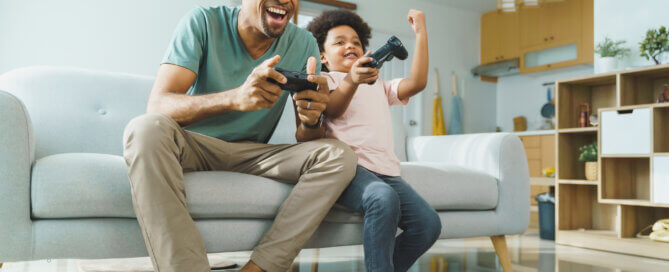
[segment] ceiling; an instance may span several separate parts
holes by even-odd
[[[497,9],[497,0],[424,0],[424,1],[436,3],[443,4],[455,7],[478,12],[483,13]]]

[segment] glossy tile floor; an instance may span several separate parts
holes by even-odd
[[[642,271],[646,272],[659,271],[669,271],[669,261],[638,257],[557,245],[550,241],[540,240],[537,233],[531,231],[524,235],[507,237],[507,242],[515,271],[546,271],[603,272]],[[474,271],[501,271],[496,255],[488,238],[440,240],[411,268],[411,272]],[[292,268],[292,272],[305,271],[334,272],[365,271],[361,246],[341,247],[303,250]],[[47,260],[5,264],[0,272],[82,272],[93,266],[105,268],[97,271],[129,271],[120,269],[118,263],[149,263],[148,258],[137,258],[130,260]],[[250,252],[215,253],[215,257],[225,257],[239,264],[243,264],[248,260]],[[235,269],[221,271],[237,271]]]

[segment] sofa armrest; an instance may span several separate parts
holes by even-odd
[[[529,222],[530,193],[529,188],[529,172],[524,148],[519,138],[515,135],[507,133],[486,133],[482,134],[476,134],[445,136],[422,136],[409,138],[407,142],[407,153],[409,162],[421,162],[440,163],[462,167],[487,173],[498,180],[499,200],[496,210],[497,214],[505,219],[505,224],[500,224],[499,234],[519,234],[525,231]]]
[[[15,96],[7,92],[0,90],[0,242],[0,262],[30,259],[32,249],[30,197],[31,166],[34,160],[34,143],[31,123],[29,115],[23,103]]]

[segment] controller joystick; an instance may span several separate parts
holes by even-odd
[[[362,65],[364,67],[368,67],[380,69],[384,63],[384,62],[392,60],[395,57],[401,60],[405,60],[408,56],[408,52],[401,42],[396,36],[392,36],[383,46],[372,54],[368,56],[372,58],[372,61],[371,61]],[[376,82],[371,82],[370,85]]]
[[[300,92],[306,90],[317,90],[319,86],[315,83],[311,82],[307,80],[308,75],[300,72],[290,71],[276,67],[273,69],[280,73],[286,77],[287,81],[284,85],[271,78],[267,78],[269,82],[276,84],[283,90],[288,91],[292,93]]]

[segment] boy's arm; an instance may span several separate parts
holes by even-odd
[[[416,35],[416,42],[414,52],[414,56],[409,77],[400,81],[398,88],[398,98],[401,100],[407,99],[418,93],[424,89],[427,83],[428,65],[429,61],[428,52],[428,46],[427,33],[425,25],[425,17],[422,11],[411,9],[408,15],[408,19]]]
[[[346,111],[359,84],[354,83],[351,78],[350,74],[347,74],[346,76],[338,86],[338,87],[330,92],[330,100],[325,111],[326,116],[329,118],[338,118]]]
[[[378,80],[378,69],[366,67],[362,67],[363,64],[373,60],[369,57],[363,57],[359,59],[352,65],[351,70],[334,90],[330,92],[330,100],[325,111],[325,113],[328,118],[338,118],[346,111],[360,83],[361,84],[365,84]]]

